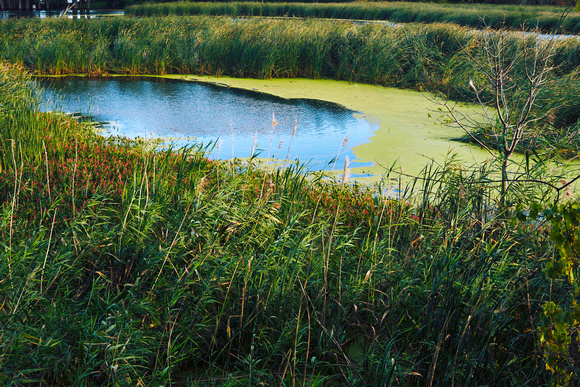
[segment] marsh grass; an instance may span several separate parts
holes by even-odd
[[[109,73],[145,74],[188,73],[268,78],[273,77],[300,77],[341,79],[376,84],[411,87],[440,85],[450,92],[461,86],[468,92],[468,87],[458,85],[452,71],[466,66],[465,49],[477,50],[477,36],[467,30],[451,25],[406,25],[395,28],[381,25],[362,25],[336,21],[310,20],[249,20],[208,17],[176,18],[73,20],[60,19],[34,20],[6,20],[0,27],[0,45],[3,59],[22,65],[38,73],[59,75],[75,73],[98,75]],[[580,65],[578,52],[580,44],[572,38],[556,44],[554,61],[561,74],[572,73]],[[530,39],[514,36],[513,45],[529,44]]]
[[[494,186],[481,183],[490,178],[486,168],[473,171],[452,160],[440,167],[430,166],[415,183],[414,196],[389,200],[364,187],[328,183],[323,177],[307,176],[299,164],[268,172],[234,160],[218,162],[207,159],[202,148],[154,150],[140,142],[95,136],[87,127],[63,115],[38,113],[28,96],[35,84],[16,67],[4,64],[0,73],[3,100],[0,112],[4,166],[0,174],[0,233],[3,243],[0,253],[0,375],[4,384],[36,383],[81,385],[198,383],[210,385],[269,384],[321,385],[447,384],[542,384],[549,383],[535,335],[543,301],[558,294],[559,285],[551,283],[541,274],[542,263],[554,253],[546,241],[547,231],[531,223],[508,223],[494,216]]]
[[[580,17],[564,7],[503,5],[491,4],[439,4],[431,3],[418,5],[412,2],[359,2],[337,3],[252,2],[175,2],[173,3],[141,4],[129,6],[125,9],[125,15],[136,16],[205,15],[233,16],[299,17],[389,21],[397,23],[419,22],[424,23],[452,23],[463,26],[477,28],[490,27],[496,29],[538,29],[546,32],[576,34],[580,31]]]
[[[481,60],[485,54],[481,49],[482,35],[448,24],[390,26],[319,20],[250,20],[219,17],[172,17],[139,19],[125,18],[86,20],[49,19],[45,20],[7,20],[0,24],[0,50],[2,58],[39,74],[61,75],[83,73],[93,76],[112,74],[156,74],[181,73],[263,78],[288,77],[323,78],[432,91],[457,101],[473,101],[475,96],[469,85],[470,78],[476,80],[482,76],[473,65],[474,60]],[[568,153],[572,154],[580,149],[574,135],[578,120],[577,92],[580,45],[578,39],[563,39],[554,43],[554,77],[541,99],[547,117],[538,128],[543,137],[561,143],[574,139]],[[513,35],[506,42],[508,51],[536,44],[534,37]],[[484,100],[492,96],[480,95]]]

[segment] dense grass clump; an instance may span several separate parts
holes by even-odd
[[[0,254],[0,373],[4,384],[40,383],[81,385],[201,383],[210,385],[337,384],[360,385],[417,384],[434,381],[440,384],[545,384],[550,381],[535,332],[544,300],[558,297],[560,286],[545,279],[540,269],[553,252],[544,229],[526,222],[507,223],[495,216],[493,187],[480,183],[490,177],[485,167],[473,172],[452,160],[435,171],[427,169],[408,199],[386,199],[367,189],[333,184],[316,176],[306,177],[299,166],[267,173],[248,164],[209,161],[201,148],[155,151],[144,143],[96,136],[89,128],[63,115],[41,114],[34,108],[34,83],[14,66],[0,66],[2,152],[5,164],[0,174],[0,232],[3,244]],[[539,191],[532,186],[517,191],[530,200]]]
[[[580,32],[580,17],[564,7],[539,6],[474,4],[449,4],[397,2],[294,3],[260,2],[174,2],[172,3],[151,3],[128,6],[125,10],[125,15],[138,16],[201,15],[290,17],[305,17],[364,20],[378,20],[399,23],[419,22],[424,23],[452,23],[463,26],[478,28],[490,27],[496,29],[538,29],[546,32],[576,34]]]
[[[467,55],[483,55],[478,49],[481,36],[463,28],[445,24],[423,25],[407,25],[394,28],[382,25],[312,20],[247,20],[205,17],[160,18],[140,19],[120,18],[93,20],[39,19],[6,20],[0,26],[0,45],[2,58],[16,64],[21,64],[40,74],[56,74],[86,73],[96,75],[107,73],[148,74],[187,73],[267,78],[272,77],[301,77],[338,79],[390,86],[435,88],[456,95],[458,91],[469,93],[469,86],[463,82],[472,70]],[[575,71],[580,64],[580,42],[574,39],[557,41],[553,61],[558,73],[564,75]],[[514,35],[509,44],[514,48],[536,45],[533,38]]]

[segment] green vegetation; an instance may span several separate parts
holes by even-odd
[[[578,368],[578,362],[576,358],[580,341],[577,334],[577,327],[580,316],[580,308],[577,302],[580,290],[577,278],[580,260],[580,204],[576,201],[553,205],[541,213],[539,211],[539,206],[532,207],[531,217],[536,218],[541,214],[550,221],[552,227],[550,238],[555,244],[561,254],[550,262],[545,271],[548,278],[556,280],[565,280],[567,293],[560,298],[546,303],[543,307],[544,312],[540,326],[540,342],[545,349],[547,362],[546,367],[557,375],[556,382],[561,385],[567,385],[572,380],[576,379],[577,375],[571,365]]]
[[[580,32],[580,15],[570,12],[571,8],[548,6],[536,6],[484,4],[447,4],[400,2],[360,2],[334,3],[250,2],[174,2],[172,3],[151,3],[128,6],[125,10],[126,15],[140,16],[197,15],[256,16],[281,17],[298,17],[389,21],[399,23],[421,22],[426,23],[442,22],[477,28],[490,27],[496,29],[538,29],[542,31],[576,34]]]
[[[552,378],[545,366],[536,331],[544,304],[567,290],[560,282],[547,279],[540,270],[554,253],[547,243],[547,229],[533,222],[506,223],[494,213],[496,194],[492,186],[479,183],[491,178],[489,165],[472,171],[451,160],[439,168],[427,168],[408,199],[385,199],[361,188],[332,184],[314,176],[308,179],[298,167],[268,172],[235,162],[215,162],[206,158],[202,149],[154,150],[146,143],[96,136],[87,124],[80,124],[64,115],[39,113],[35,107],[35,85],[19,68],[4,63],[0,68],[0,147],[3,163],[0,177],[2,256],[0,260],[1,338],[0,369],[3,384],[165,384],[192,382],[210,385],[269,384],[320,385],[326,383],[354,385],[488,383],[547,384]],[[527,200],[546,200],[542,186],[521,183],[509,193],[525,207]]]
[[[470,90],[469,79],[482,80],[472,60],[485,56],[478,35],[450,25],[388,27],[323,21],[234,20],[223,17],[90,20],[10,20],[0,23],[0,51],[4,60],[0,70],[0,384],[131,385],[167,385],[185,383],[208,385],[467,385],[544,385],[580,378],[580,367],[576,362],[578,205],[556,205],[541,215],[539,209],[556,200],[563,188],[542,158],[528,153],[522,179],[511,179],[506,190],[496,184],[500,160],[468,168],[451,158],[439,166],[431,164],[396,199],[386,198],[370,189],[331,182],[319,175],[304,175],[301,165],[265,172],[249,162],[209,160],[203,148],[157,149],[148,142],[96,136],[90,123],[80,123],[63,114],[38,112],[37,86],[23,68],[42,74],[141,74],[191,73],[241,76],[327,78],[415,88],[427,87],[460,100],[489,99],[493,94]],[[557,66],[538,99],[548,118],[540,129],[561,139],[578,125],[578,40],[557,41],[550,64]],[[505,55],[537,44],[533,38],[506,36]],[[521,209],[519,219],[510,220],[516,204]]]
[[[247,20],[206,17],[143,18],[143,20],[120,18],[93,20],[7,20],[0,24],[0,52],[3,59],[22,65],[39,74],[64,74],[85,73],[94,76],[110,74],[201,74],[259,78],[288,77],[324,78],[419,89],[425,88],[459,101],[472,101],[477,99],[468,80],[483,77],[472,59],[485,58],[480,35],[452,25],[406,25],[395,28],[381,25],[317,20]],[[580,61],[580,40],[565,39],[555,42],[551,62],[556,69],[537,101],[549,119],[536,124],[536,133],[529,144],[537,148],[548,142],[566,144],[566,156],[577,154],[580,149],[578,134],[580,111],[578,72]],[[536,45],[534,37],[506,36],[506,54]],[[479,96],[487,103],[494,97],[490,93]],[[484,130],[477,135],[485,140],[486,134]]]

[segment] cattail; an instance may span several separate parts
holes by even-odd
[[[250,158],[253,158],[255,150],[255,147],[257,139],[257,132],[256,130],[253,140],[253,142],[251,150]]]
[[[343,173],[342,185],[346,184],[350,176],[349,159],[348,154],[345,158],[344,168]]]
[[[223,143],[223,141],[221,138],[218,140],[217,147],[217,158],[219,161],[219,156],[221,147]]]
[[[292,134],[289,145],[286,157],[286,161],[289,160],[289,154],[293,138],[295,135],[297,131],[297,120],[296,118],[294,125]]]
[[[343,139],[340,145],[335,158],[334,161],[333,166],[331,170],[333,171],[335,167],[339,157],[340,152],[347,146],[349,139],[349,133],[347,133]]]
[[[231,130],[232,146],[232,151],[231,158],[233,161],[234,157],[234,135],[233,122],[231,122]]]
[[[345,147],[347,146],[349,139],[349,133],[347,133],[343,139],[343,140],[341,144],[341,149],[347,148]]]
[[[196,188],[196,192],[199,194],[199,193],[203,192],[206,185],[206,178],[205,176],[201,178]]]
[[[476,93],[478,92],[471,78],[469,81],[469,85]]]
[[[271,158],[270,157],[274,130],[276,125],[278,125],[278,122],[276,121],[274,113],[272,115],[272,125],[271,134],[268,151],[267,159]]]

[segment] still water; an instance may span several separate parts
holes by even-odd
[[[359,166],[351,148],[366,142],[377,127],[342,106],[317,100],[285,99],[256,92],[200,83],[168,80],[115,78],[109,79],[60,78],[39,80],[44,88],[44,110],[59,110],[91,116],[96,121],[104,122],[105,135],[120,135],[130,137],[160,138],[181,146],[194,143],[212,144],[211,157],[223,159],[250,157],[254,148],[254,154],[275,159],[297,159],[307,164],[310,170],[331,169],[335,165],[329,161],[339,156],[335,169],[342,169],[345,156],[349,156],[353,167]]]

